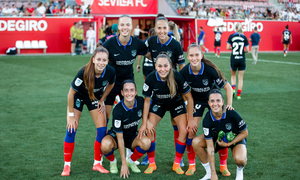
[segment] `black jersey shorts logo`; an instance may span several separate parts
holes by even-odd
[[[232,126],[231,123],[227,123],[225,126],[227,130],[231,130]]]
[[[139,118],[140,117],[142,116],[142,110],[139,110],[137,114]]]
[[[137,53],[137,50],[132,50],[131,53],[132,56],[135,57]]]
[[[153,106],[153,111],[156,112],[160,106],[156,105]]]
[[[208,84],[208,79],[203,79],[202,81],[203,85],[207,86]]]
[[[81,103],[80,99],[77,99],[75,104],[77,108],[79,108],[81,104]]]

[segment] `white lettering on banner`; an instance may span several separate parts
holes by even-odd
[[[263,30],[263,24],[261,22],[255,23],[254,22],[248,23],[242,22],[243,32],[252,32],[255,26],[256,27],[258,28],[258,32],[264,31]],[[238,22],[225,22],[226,25],[223,28],[223,32],[231,32],[235,30],[235,27]]]
[[[135,2],[134,4],[134,0],[99,0],[99,1],[98,5],[101,6],[128,6],[126,7],[131,6],[133,7],[134,6],[138,7],[139,5],[143,7],[147,7],[147,4],[144,4],[143,0],[135,0]]]
[[[37,21],[35,20],[17,20],[19,21],[13,20],[7,20],[7,22],[4,20],[0,20],[0,31],[36,31],[44,31],[47,29],[48,25],[46,21],[44,20]]]

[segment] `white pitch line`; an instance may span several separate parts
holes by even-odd
[[[281,61],[274,61],[268,60],[258,59],[258,61],[264,62],[268,62],[282,64],[296,65],[300,65],[300,63],[289,62]],[[230,59],[230,57],[229,57],[221,56],[223,57],[219,57],[221,58]],[[246,59],[246,61],[253,61],[253,59]],[[208,55],[204,55],[210,57],[216,57],[214,56]]]

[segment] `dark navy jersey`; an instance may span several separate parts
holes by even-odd
[[[166,52],[169,56],[172,62],[172,65],[174,69],[176,69],[176,65],[180,65],[185,63],[185,59],[183,54],[183,50],[179,42],[174,39],[175,38],[170,37],[168,41],[164,44],[161,44],[159,40],[158,36],[153,36],[148,39],[145,43],[149,50],[151,54],[151,57],[153,61],[153,64],[155,64],[156,60],[156,58],[159,54],[161,52]]]
[[[215,35],[215,42],[220,42],[221,41],[221,37],[222,33],[221,31],[214,31]]]
[[[168,107],[172,107],[177,105],[177,102],[183,101],[183,99],[180,93],[185,94],[190,91],[190,89],[187,83],[179,72],[173,70],[176,83],[177,84],[176,89],[177,94],[172,98],[166,81],[162,81],[159,76],[157,72],[158,71],[154,71],[149,74],[146,79],[143,88],[143,95],[147,97],[151,97],[152,94],[152,98],[152,99],[155,104]]]
[[[248,40],[246,36],[242,34],[240,34],[236,32],[236,33],[233,34],[229,36],[227,43],[231,45],[232,46],[231,61],[240,60],[246,61],[245,56],[244,47],[250,46],[249,45]]]
[[[102,74],[99,78],[95,77],[95,82],[94,93],[95,97],[99,100],[101,97],[104,91],[107,84],[114,84],[116,80],[115,71],[115,69],[109,65],[107,65]],[[79,97],[85,100],[90,100],[88,93],[88,91],[83,80],[84,73],[85,67],[82,67],[78,72],[71,84],[72,89],[74,89]]]
[[[116,74],[116,86],[121,86],[123,81],[127,79],[132,79],[133,81],[133,64],[135,60],[137,55],[144,55],[146,54],[148,50],[143,41],[135,37],[131,36],[129,41],[127,45],[123,46],[120,42],[118,38],[120,36],[115,36],[113,37],[112,37],[103,44],[103,48],[104,46],[109,52],[109,64],[113,67],[115,68]]]
[[[144,104],[144,98],[136,95],[134,107],[130,109],[125,105],[124,100],[121,101],[114,107],[113,112],[112,130],[117,133],[123,133],[124,140],[125,138],[129,138],[136,135],[137,129],[142,116]]]
[[[199,74],[195,75],[193,74],[190,63],[187,64],[180,72],[181,74],[190,86],[191,88],[191,92],[195,103],[196,102],[207,103],[208,99],[208,95],[213,86],[219,88],[223,88],[226,83],[227,82],[224,83],[222,79],[218,74],[216,70],[213,67],[206,65],[202,62],[201,63],[201,68],[199,72]]]
[[[206,113],[206,114],[203,120],[203,128],[205,139],[211,139],[214,137],[218,136],[219,131],[224,131],[225,133],[232,132],[238,135],[242,131],[246,130],[247,126],[245,122],[235,110],[226,110],[226,111],[222,116],[221,120],[216,120],[212,113],[212,109]]]
[[[287,28],[286,30],[284,30],[282,34],[283,34],[283,40],[286,41],[290,41],[290,37],[291,33]]]

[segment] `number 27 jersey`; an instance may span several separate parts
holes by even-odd
[[[236,33],[233,34],[229,36],[227,43],[231,45],[232,46],[231,61],[240,60],[245,60],[245,56],[244,47],[250,46],[246,36],[242,34],[240,34],[236,32]]]

